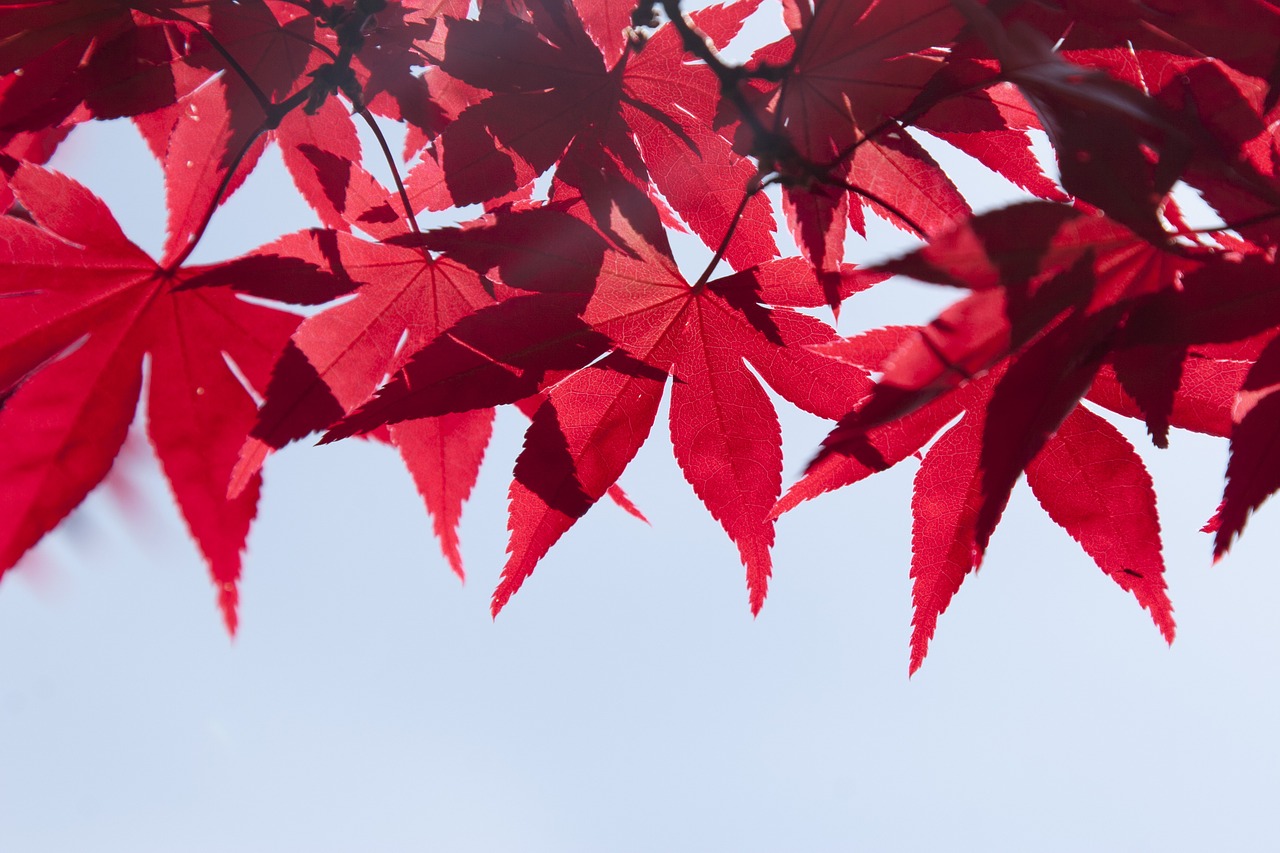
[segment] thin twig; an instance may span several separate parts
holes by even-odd
[[[697,290],[706,284],[726,252],[731,240],[751,198],[761,191],[764,185],[758,172],[750,181],[736,210],[731,219],[725,234],[707,266],[692,287]]]
[[[411,202],[401,178],[395,159],[379,126],[367,107],[361,106],[358,112],[375,135],[390,169],[410,227],[416,236],[421,234]]]
[[[886,118],[866,132],[858,139],[846,146],[827,164],[827,168],[834,168],[850,157],[865,143],[893,129],[900,129],[912,125],[926,114],[934,107],[946,100],[986,89],[1004,80],[997,76],[971,84],[927,102],[916,102],[900,115]]]
[[[230,167],[224,174],[196,232],[190,237],[182,252],[166,266],[165,272],[171,274],[181,267],[193,252],[205,233],[238,167],[250,149],[262,135],[270,129],[265,121],[250,135],[237,153]]]
[[[1273,210],[1268,212],[1256,215],[1231,223],[1225,223],[1221,225],[1192,229],[1180,233],[1190,234],[1213,233],[1233,230],[1237,231],[1241,228],[1245,228],[1280,217],[1280,210]]]
[[[188,22],[201,33],[209,44],[221,55],[228,65],[246,85],[265,114],[270,117],[273,105],[272,101],[229,51],[208,29],[201,24],[182,15],[175,16]]]
[[[850,192],[860,196],[880,206],[900,219],[925,240],[929,237],[929,233],[913,219],[894,205],[872,192],[843,180],[829,178],[821,182],[828,184],[841,187]]]
[[[250,149],[263,134],[278,126],[284,115],[299,106],[308,99],[310,86],[303,88],[281,104],[271,105],[263,122],[246,140],[236,154],[227,170],[224,174],[199,226],[181,253],[165,267],[165,271],[170,274],[181,267],[194,251],[209,226],[214,215],[221,203],[240,165]]]
[[[741,90],[739,83],[745,76],[742,67],[725,64],[707,39],[684,15],[680,7],[680,0],[662,0],[663,9],[671,23],[679,32],[685,49],[704,62],[720,81],[722,94],[729,98],[738,109],[744,120],[760,140],[773,135],[764,125]]]

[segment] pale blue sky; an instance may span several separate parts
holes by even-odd
[[[910,464],[805,506],[780,522],[774,583],[762,616],[751,619],[737,553],[679,475],[661,421],[623,483],[654,524],[652,529],[602,504],[558,545],[496,623],[486,605],[505,556],[505,491],[524,424],[505,411],[461,531],[470,581],[461,587],[438,555],[422,505],[392,451],[362,442],[292,447],[269,460],[265,494],[246,558],[239,637],[227,640],[204,568],[149,457],[133,469],[142,507],[132,519],[101,492],[0,585],[0,851],[63,851],[575,851],[1274,850],[1280,751],[1275,715],[1279,691],[1275,508],[1264,509],[1230,559],[1211,567],[1209,538],[1196,532],[1219,498],[1226,443],[1178,432],[1169,451],[1151,452],[1134,424],[1125,429],[1149,461],[1158,489],[1179,638],[1170,650],[1135,601],[1111,584],[1020,485],[983,568],[944,614],[926,666],[908,681]],[[154,251],[162,240],[159,175],[127,126],[92,125],[57,162],[107,199],[134,240]],[[218,217],[197,261],[227,257],[312,221],[271,157]],[[935,294],[895,283],[846,309],[844,331],[888,320],[927,320]],[[781,404],[790,483],[825,429]],[[989,207],[1005,191],[981,183]]]

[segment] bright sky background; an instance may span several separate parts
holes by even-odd
[[[1180,639],[1168,649],[1143,610],[1102,574],[1020,485],[979,576],[970,579],[944,616],[926,666],[907,680],[911,463],[805,506],[781,520],[770,601],[753,621],[735,549],[693,495],[672,459],[663,416],[622,482],[653,523],[651,529],[603,502],[559,544],[495,623],[486,606],[505,556],[505,493],[524,423],[505,410],[461,529],[469,582],[460,587],[440,556],[419,498],[391,450],[361,442],[291,447],[268,461],[265,494],[245,562],[239,636],[225,635],[208,576],[140,434],[130,510],[103,489],[0,584],[0,851],[203,852],[208,851],[883,851],[1274,850],[1280,757],[1275,711],[1280,694],[1276,507],[1265,508],[1227,561],[1211,566],[1209,537],[1197,532],[1219,500],[1226,443],[1180,432],[1158,453],[1128,424],[1156,479]],[[94,125],[76,133],[56,163],[104,196],[137,243],[156,252],[163,238],[160,173],[127,124]],[[220,214],[195,260],[223,259],[313,222],[272,155]],[[841,331],[932,316],[938,294],[895,282],[847,305]],[[780,403],[791,483],[826,427]],[[855,261],[906,245],[886,227],[853,248]],[[998,205],[1008,189],[964,171],[980,208]],[[694,275],[706,254],[684,254]]]

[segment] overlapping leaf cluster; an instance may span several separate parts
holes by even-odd
[[[1173,639],[1153,487],[1139,455],[1098,408],[1142,419],[1157,447],[1175,426],[1231,438],[1223,504],[1210,524],[1218,556],[1280,482],[1280,396],[1279,151],[1280,11],[1264,0],[1039,0],[782,0],[780,7],[744,0],[691,12],[674,0],[338,0],[12,0],[0,6],[0,371],[0,572],[12,566],[108,474],[145,390],[148,432],[182,513],[211,568],[227,623],[234,630],[241,554],[270,452],[318,432],[326,442],[363,433],[396,446],[423,496],[449,564],[463,575],[456,528],[489,440],[495,406],[516,405],[531,418],[510,491],[509,558],[492,603],[500,610],[558,539],[604,495],[639,515],[616,483],[652,430],[668,385],[671,441],[684,477],[739,550],[754,612],[766,598],[776,517],[805,500],[919,456],[914,498],[912,670],[922,661],[939,616],[982,557],[1016,481],[1024,475],[1043,507]],[[41,167],[78,123],[132,119],[165,171],[169,225],[162,258],[152,259],[125,238],[106,206],[73,180]],[[245,256],[200,268],[186,262],[211,220],[272,143],[324,227],[278,237]],[[958,300],[931,323],[841,337],[817,315],[895,273],[959,290]],[[925,135],[955,147],[1028,191],[1027,202],[979,216],[921,142]],[[803,479],[783,495],[780,426],[765,385],[794,406],[837,422]],[[845,263],[869,212],[920,236],[921,249],[872,270]],[[697,275],[679,270],[667,239],[673,229],[697,235],[714,259]],[[1221,222],[1195,231],[1169,196],[1179,182],[1199,193]],[[743,65],[719,56],[748,20],[776,31]],[[388,188],[367,170],[355,122],[371,127],[395,178]],[[1026,131],[1043,129],[1053,146],[1059,181],[1044,175]],[[407,127],[405,149],[394,157],[380,130],[394,122]],[[424,230],[417,214],[450,211],[456,225]],[[781,258],[774,237],[784,221],[799,255]]]

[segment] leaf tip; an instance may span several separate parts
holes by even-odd
[[[240,456],[232,472],[227,489],[227,500],[238,499],[261,470],[270,451],[270,447],[264,442],[252,436],[247,438],[240,451]]]
[[[916,622],[910,641],[910,654],[908,674],[909,680],[921,668],[927,655],[935,624],[934,620],[912,620]]]
[[[749,605],[753,618],[757,617],[765,601],[772,572],[772,567],[769,546],[772,542],[772,525],[769,525],[770,538],[767,542],[749,542],[745,539],[737,541],[739,552],[745,567],[749,599]]]
[[[794,490],[794,486],[781,496],[780,496],[765,516],[766,523],[773,524],[785,513],[799,504],[803,499],[795,498],[792,494]]]
[[[608,488],[607,493],[614,503],[627,513],[652,528],[652,524],[621,487],[615,483]]]
[[[450,569],[463,586],[466,582],[466,574],[456,535],[439,535],[443,532],[439,529],[445,525],[436,524],[436,530],[440,543],[442,552]],[[454,533],[454,531],[444,531],[448,534]]]
[[[490,605],[491,617],[496,620],[497,616],[505,607],[513,595],[517,592],[528,573],[516,576],[511,573],[509,564],[492,595]]]
[[[1144,602],[1143,606],[1147,608],[1153,621],[1167,645],[1172,646],[1176,633],[1176,623],[1173,616],[1173,607],[1167,595],[1161,594],[1149,605]]]
[[[231,580],[218,584],[218,603],[229,638],[234,641],[238,627],[238,589],[236,583]]]

